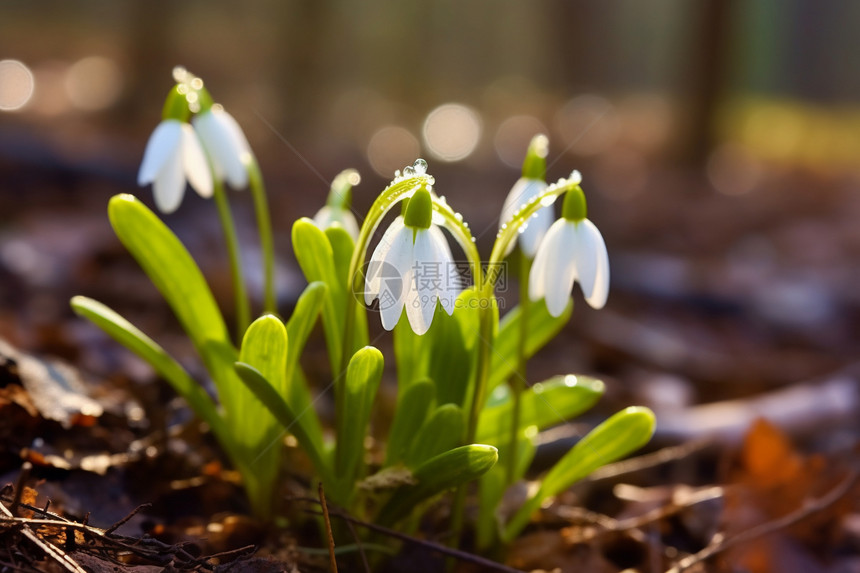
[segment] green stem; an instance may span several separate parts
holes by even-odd
[[[509,380],[513,403],[508,458],[506,462],[506,476],[508,485],[513,484],[516,479],[519,437],[521,420],[521,396],[526,386],[527,370],[526,342],[528,335],[528,320],[530,308],[530,302],[528,294],[529,275],[532,261],[520,248],[519,275],[519,289],[520,325],[517,349],[517,367],[515,373]]]
[[[274,274],[274,245],[269,208],[264,184],[258,162],[252,155],[246,166],[249,177],[249,186],[252,193],[255,209],[263,260],[264,280],[264,311],[268,313],[277,314],[277,305]]]
[[[223,230],[228,251],[235,302],[237,338],[237,344],[241,342],[244,333],[250,323],[250,302],[247,295],[241,264],[240,252],[235,224],[223,184],[216,176],[213,180],[213,197],[216,205]]]

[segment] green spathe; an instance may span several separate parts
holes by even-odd
[[[562,215],[567,221],[576,222],[583,220],[587,217],[587,203],[583,192],[580,186],[576,185],[569,190],[565,195],[562,210]]]
[[[522,167],[522,177],[528,179],[546,180],[546,158],[548,154],[548,138],[542,134],[538,134],[533,137],[529,145]]]
[[[429,192],[425,187],[422,187],[411,197],[405,211],[404,218],[405,225],[416,229],[426,229],[430,227],[432,219],[432,212],[433,202]]]

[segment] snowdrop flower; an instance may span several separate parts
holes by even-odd
[[[202,111],[192,119],[192,123],[211,159],[216,176],[230,184],[235,189],[240,189],[246,187],[248,183],[247,165],[251,159],[251,150],[248,142],[241,128],[233,117],[220,106],[216,104]]]
[[[412,329],[418,335],[424,335],[430,327],[438,301],[449,315],[453,313],[455,301],[459,293],[459,285],[449,285],[448,275],[453,263],[451,251],[441,230],[431,222],[432,214],[432,200],[429,192],[424,187],[415,193],[409,201],[404,215],[398,216],[387,230],[371,256],[366,279],[365,300],[368,305],[375,299],[379,299],[382,326],[387,330],[392,330],[398,322],[405,306],[407,318]]]
[[[607,250],[601,234],[594,224],[586,218],[586,202],[582,190],[577,186],[566,193],[562,211],[563,216],[550,227],[539,248],[531,270],[529,282],[529,293],[531,300],[535,301],[545,297],[548,311],[554,317],[560,316],[566,307],[575,280],[579,280],[586,300],[591,307],[598,309],[606,304],[609,286],[609,267]]]
[[[333,180],[326,205],[317,212],[313,219],[314,223],[323,230],[335,225],[341,225],[357,243],[359,235],[359,227],[351,209],[352,187],[360,183],[361,179],[359,173],[354,169],[347,169],[342,172]]]
[[[213,194],[213,182],[209,166],[197,135],[186,121],[189,111],[184,96],[175,87],[169,96],[164,109],[163,119],[153,132],[148,141],[138,175],[138,184],[142,186],[152,183],[156,206],[164,213],[170,213],[176,210],[181,203],[187,181],[201,197],[208,198]]]
[[[514,185],[504,202],[500,218],[500,227],[508,223],[515,213],[523,206],[546,189],[547,185],[545,181],[546,163],[546,158],[548,151],[548,138],[543,135],[537,135],[531,140],[522,169],[522,176]],[[540,243],[553,221],[554,217],[552,207],[546,207],[537,211],[517,237],[517,241],[512,241],[508,247],[506,255],[510,253],[518,241],[522,251],[529,259],[533,259]]]

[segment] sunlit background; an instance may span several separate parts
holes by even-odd
[[[517,177],[527,141],[540,132],[550,135],[549,179],[581,170],[592,216],[603,230],[613,254],[614,292],[639,289],[658,296],[668,288],[713,296],[746,296],[760,313],[806,327],[848,320],[820,295],[821,280],[839,292],[851,277],[820,269],[835,257],[844,263],[860,251],[860,238],[854,230],[860,191],[860,3],[801,0],[630,0],[586,1],[444,0],[403,2],[380,0],[317,2],[254,0],[241,3],[95,0],[87,2],[5,0],[0,6],[0,198],[4,225],[18,211],[38,207],[91,209],[92,227],[111,240],[103,213],[107,199],[117,192],[134,192],[151,204],[151,190],[135,187],[135,176],[148,135],[157,123],[175,64],[202,76],[212,94],[242,124],[267,176],[283,266],[290,268],[289,224],[297,216],[313,214],[324,202],[331,179],[344,168],[355,167],[363,176],[354,198],[360,213],[398,170],[418,157],[427,158],[439,192],[470,221],[483,252],[489,252],[503,198]],[[67,263],[37,245],[12,241],[1,248],[0,259],[42,276]],[[672,256],[712,257],[719,252],[727,268],[705,274]],[[774,279],[783,251],[800,258],[805,268]],[[252,222],[249,196],[235,195],[240,221]],[[189,217],[203,200],[189,193],[176,218]],[[780,223],[788,211],[802,219],[797,226]],[[33,262],[38,254],[55,265]]]

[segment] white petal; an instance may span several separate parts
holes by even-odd
[[[557,317],[562,314],[568,303],[574,282],[577,276],[577,270],[574,258],[574,252],[580,247],[577,243],[576,229],[573,223],[563,220],[564,224],[560,229],[556,242],[556,252],[550,252],[547,263],[546,302],[548,311],[551,316]]]
[[[530,299],[535,300],[545,296],[548,310],[552,316],[560,316],[566,307],[576,274],[572,253],[575,248],[575,230],[572,224],[561,218],[550,228],[539,249],[531,271],[530,284]]]
[[[530,270],[529,283],[529,296],[532,301],[536,301],[544,297],[546,293],[546,277],[548,256],[552,250],[551,246],[555,244],[561,229],[564,223],[563,220],[557,220],[550,228],[544,238],[537,252]]]
[[[182,135],[181,122],[177,120],[163,120],[155,129],[148,140],[138,175],[138,185],[145,185],[153,182],[169,158],[179,153]]]
[[[402,313],[406,295],[410,289],[412,277],[413,251],[413,233],[411,228],[403,226],[390,238],[390,245],[382,261],[380,272],[380,290],[379,294],[380,310],[383,328],[387,330],[392,330],[399,320]]]
[[[507,224],[516,212],[530,200],[544,190],[547,186],[546,182],[535,179],[520,178],[514,185],[505,200],[502,209],[499,226]],[[510,253],[517,241],[512,241],[506,251],[506,255]],[[550,222],[553,217],[550,213]]]
[[[236,158],[235,162],[231,160],[229,165],[225,165],[227,179],[231,186],[238,189],[246,187],[248,180],[248,176],[245,162],[251,153],[249,144],[245,135],[238,123],[232,115],[222,109],[218,109],[213,112],[223,127],[230,141],[232,149],[231,159]]]
[[[439,292],[439,301],[445,311],[451,316],[455,307],[456,300],[462,290],[459,275],[457,271],[449,245],[443,232],[439,227],[431,225],[429,229],[431,238],[433,240],[442,276]]]
[[[403,216],[398,216],[387,229],[374,251],[367,266],[365,293],[365,301],[368,306],[380,294],[382,263],[391,247],[394,236],[404,227]]]
[[[435,242],[428,229],[420,229],[415,232],[413,256],[414,261],[411,267],[410,279],[405,299],[406,314],[412,329],[417,335],[422,335],[427,332],[432,322],[438,296],[438,285],[434,280],[440,264],[438,253]]]
[[[544,207],[537,211],[535,215],[529,219],[527,228],[519,235],[518,239],[521,249],[526,256],[530,258],[534,257],[541,241],[552,224],[554,220],[554,212],[552,207]]]
[[[199,135],[204,147],[209,154],[216,168],[216,173],[222,174],[228,183],[235,188],[244,188],[247,184],[247,172],[242,161],[242,155],[247,152],[247,142],[237,137],[235,130],[230,123],[235,124],[235,120],[225,118],[226,112],[215,110],[210,110],[195,116],[192,120],[195,129]]]
[[[603,237],[595,225],[590,220],[586,219],[578,225],[578,234],[582,243],[578,255],[584,251],[588,251],[594,262],[593,275],[586,281],[585,271],[580,265],[579,259],[577,263],[579,278],[587,304],[596,309],[601,309],[605,304],[608,296],[609,282],[609,269],[608,254]]]
[[[329,205],[325,205],[314,215],[313,220],[316,226],[323,230],[325,230],[331,224],[333,220],[332,209]]]
[[[153,185],[155,203],[159,210],[164,213],[171,213],[177,209],[181,203],[185,188],[186,182],[182,162],[182,158],[180,154],[174,154],[168,158],[166,162],[158,173]]]
[[[208,198],[212,196],[213,190],[213,184],[211,171],[202,147],[197,135],[193,128],[188,124],[182,123],[182,151],[184,170],[189,183],[201,197]]]
[[[357,242],[360,234],[360,228],[354,215],[351,211],[343,210],[340,222],[353,239],[354,242]]]

